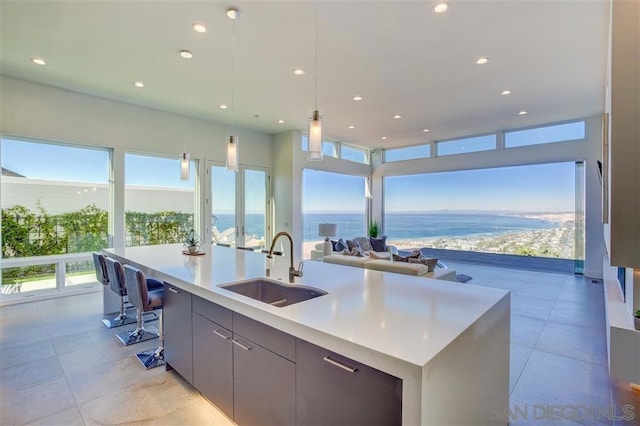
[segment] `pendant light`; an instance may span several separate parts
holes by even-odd
[[[314,161],[318,161],[323,160],[322,143],[322,111],[318,110],[317,102],[318,98],[318,17],[318,4],[316,0],[315,21],[315,106],[314,111],[310,114],[308,146],[307,155],[307,160]]]
[[[238,137],[233,134],[235,129],[235,119],[234,115],[235,109],[234,97],[235,75],[235,59],[236,51],[235,22],[239,17],[239,13],[237,9],[231,8],[226,11],[228,17],[233,21],[232,54],[232,73],[231,96],[231,110],[232,118],[231,134],[229,137],[227,142],[226,161],[226,166],[228,170],[238,172]]]
[[[187,70],[187,61],[192,58],[192,53],[186,50],[181,50],[180,55],[184,61],[184,104],[183,119],[186,124],[187,108],[187,83],[188,79]],[[186,152],[183,152],[180,157],[180,179],[184,181],[189,180],[190,172],[190,154]]]

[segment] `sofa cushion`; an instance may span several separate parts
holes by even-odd
[[[364,267],[365,263],[370,261],[370,257],[363,257],[351,256],[339,254],[334,254],[326,256],[322,258],[323,262],[328,263],[344,265],[349,266]]]
[[[368,252],[370,259],[375,259],[390,260],[392,255],[388,252],[380,252],[372,250]]]
[[[376,238],[370,237],[369,239],[372,249],[373,250],[377,252],[385,252],[387,251],[386,242],[386,236],[384,236],[380,238]]]
[[[368,237],[358,237],[353,239],[356,241],[362,250],[363,252],[367,252],[373,249],[371,245],[370,241]]]
[[[367,269],[382,271],[392,272],[409,275],[422,276],[428,272],[428,267],[424,265],[405,262],[393,262],[386,260],[370,260],[363,266]]]

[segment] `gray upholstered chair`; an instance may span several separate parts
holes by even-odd
[[[160,365],[164,365],[163,328],[163,318],[162,311],[164,295],[164,289],[158,289],[151,291],[148,287],[148,281],[142,271],[129,265],[124,265],[125,280],[129,301],[136,307],[137,313],[138,326],[131,335],[137,339],[152,333],[144,329],[144,322],[143,313],[160,309],[159,329],[157,333],[154,337],[159,337],[159,347],[137,353],[136,356],[146,369],[154,368]]]

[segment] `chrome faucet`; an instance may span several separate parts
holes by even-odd
[[[266,258],[273,258],[273,253],[275,245],[277,241],[281,236],[285,236],[289,239],[290,245],[290,256],[289,279],[290,284],[295,282],[295,277],[302,277],[303,275],[302,268],[303,270],[303,262],[301,261],[298,266],[298,270],[294,268],[293,240],[291,235],[288,232],[282,231],[276,234],[273,239],[268,253]]]

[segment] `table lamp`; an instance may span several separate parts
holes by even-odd
[[[329,223],[320,223],[318,226],[318,231],[319,235],[325,237],[323,248],[323,255],[326,256],[332,254],[332,250],[333,252],[331,241],[328,239],[331,237],[335,237],[336,235],[337,225]]]

